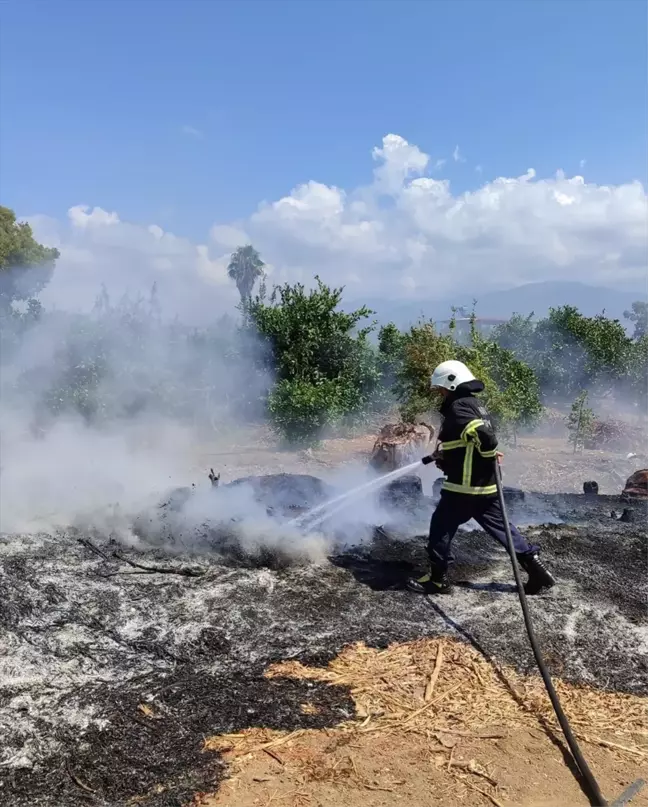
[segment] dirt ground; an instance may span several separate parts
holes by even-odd
[[[648,467],[648,449],[645,444],[634,447],[632,452],[621,450],[584,450],[575,454],[565,435],[553,437],[520,437],[516,447],[504,446],[504,462],[503,471],[506,484],[519,486],[525,490],[546,493],[582,493],[583,482],[592,479],[597,480],[601,494],[620,494],[628,477],[637,469]],[[354,437],[325,440],[318,447],[302,451],[278,451],[276,443],[265,429],[244,432],[229,440],[230,444],[224,448],[222,440],[208,441],[193,452],[193,464],[198,475],[204,474],[205,468],[213,466],[222,473],[223,483],[241,476],[263,473],[312,473],[320,476],[346,465],[366,465],[375,439],[374,433]],[[437,473],[432,465],[422,472],[424,487]]]
[[[244,762],[234,763],[218,794],[195,797],[195,807],[250,807],[258,805],[293,805],[302,807],[381,807],[396,803],[414,807],[440,807],[478,805],[523,805],[527,807],[560,807],[590,804],[566,765],[560,747],[540,730],[518,729],[501,733],[501,738],[482,740],[458,737],[453,756],[439,743],[417,735],[408,737],[367,735],[354,737],[327,732],[310,732],[274,749],[273,754],[260,752]],[[630,761],[605,749],[587,748],[587,757],[602,790],[609,799],[616,798],[634,779],[646,775],[646,759]],[[648,805],[645,789],[630,802],[637,807]],[[471,766],[479,773],[470,773]]]
[[[378,652],[361,644],[347,649],[324,670],[289,662],[268,671],[271,677],[284,675],[349,685],[355,702],[356,719],[331,729],[276,732],[257,730],[205,739],[205,749],[222,751],[229,770],[217,794],[197,794],[194,807],[248,807],[252,805],[289,804],[298,807],[326,807],[343,804],[371,807],[399,803],[406,805],[524,805],[528,807],[557,807],[590,803],[565,761],[565,747],[541,684],[535,677],[521,677],[502,665],[495,668],[472,649],[456,641],[432,639],[397,645]],[[612,801],[645,772],[648,755],[644,718],[647,699],[558,683],[560,696],[605,797]],[[648,805],[648,791],[641,792],[631,802],[638,807]],[[301,705],[302,711],[316,708],[307,702]]]

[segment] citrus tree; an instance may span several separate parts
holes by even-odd
[[[631,310],[626,310],[623,314],[624,318],[628,320],[634,324],[633,339],[638,341],[648,333],[648,303],[645,301],[634,301],[631,306]]]
[[[308,292],[302,284],[276,286],[267,300],[262,292],[246,307],[247,320],[261,339],[263,360],[274,375],[275,385],[269,394],[268,409],[272,424],[288,442],[309,443],[316,441],[324,428],[351,422],[363,416],[371,407],[381,376],[376,352],[367,339],[373,325],[361,325],[373,313],[364,306],[350,313],[339,309],[343,288],[330,288],[316,276],[316,287]]]

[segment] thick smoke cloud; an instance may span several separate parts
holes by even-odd
[[[206,444],[214,452],[242,422],[259,422],[263,415],[263,395],[273,379],[263,364],[258,341],[235,317],[212,317],[208,326],[200,327],[162,312],[157,288],[143,285],[151,279],[144,266],[141,279],[135,271],[131,277],[138,297],[112,300],[106,290],[97,285],[92,311],[43,310],[35,320],[27,313],[3,318],[0,357],[0,416],[2,449],[0,479],[0,529],[4,532],[55,531],[73,527],[130,542],[137,541],[131,526],[140,511],[154,508],[170,489],[206,478],[206,469],[197,466],[197,456]],[[204,300],[202,283],[183,275],[170,278],[176,286],[183,285],[189,301],[189,289],[197,306]],[[100,279],[109,277],[109,266],[90,265]]]

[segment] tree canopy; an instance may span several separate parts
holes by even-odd
[[[255,283],[265,276],[265,265],[256,249],[251,244],[237,248],[231,256],[228,266],[228,276],[235,281],[243,304],[250,300]]]
[[[484,384],[482,395],[503,438],[515,441],[520,430],[533,427],[543,413],[543,404],[570,405],[582,390],[610,394],[625,402],[645,405],[648,382],[647,305],[637,300],[625,316],[636,327],[631,337],[620,322],[602,315],[587,317],[572,305],[555,308],[539,321],[516,314],[487,337],[479,333],[473,310],[468,341],[458,337],[454,314],[466,315],[466,309],[455,309],[448,333],[439,333],[433,322],[424,320],[403,331],[390,322],[374,333],[373,313],[365,305],[348,311],[342,306],[343,289],[330,287],[316,277],[314,289],[298,283],[275,286],[268,296],[264,281],[254,297],[254,286],[264,275],[264,262],[252,245],[234,251],[228,269],[241,295],[242,318],[217,320],[200,330],[162,318],[155,283],[148,300],[143,297],[112,304],[104,288],[91,314],[58,315],[56,350],[49,367],[37,367],[29,377],[15,378],[16,395],[24,385],[39,396],[39,411],[53,417],[73,411],[92,422],[132,416],[145,409],[212,424],[220,411],[245,420],[264,417],[287,442],[309,444],[334,430],[342,434],[350,427],[368,429],[370,417],[399,408],[402,419],[412,422],[438,408],[440,399],[429,386],[434,367],[445,359],[460,359]],[[27,223],[19,223],[9,208],[0,208],[0,303],[11,315],[0,317],[1,360],[10,361],[27,331],[49,316],[35,297],[49,279],[58,253],[37,243]],[[586,410],[580,399],[568,426],[582,433]],[[22,299],[27,306],[11,306]]]
[[[531,317],[513,316],[510,321],[496,328],[492,340],[513,352],[532,368],[544,393],[551,397],[570,399],[583,388],[594,389],[603,392],[611,389],[626,377],[634,351],[633,343],[620,322],[606,317],[602,314],[592,317],[584,316],[574,305],[550,309],[549,316],[534,323]]]
[[[476,377],[484,383],[483,397],[491,413],[502,429],[515,437],[519,428],[533,425],[542,412],[539,386],[533,370],[515,356],[513,352],[478,335],[473,314],[471,322],[470,344],[459,344],[454,337],[454,321],[451,321],[450,334],[439,334],[432,322],[421,322],[406,333],[396,388],[397,395],[401,403],[401,414],[405,420],[413,420],[429,411],[439,408],[441,398],[430,387],[430,378],[435,367],[444,360],[456,359],[465,363]]]
[[[51,278],[56,260],[60,255],[57,249],[43,246],[34,239],[30,225],[24,222],[17,222],[15,212],[9,208],[0,206],[0,307],[7,308],[15,301],[28,300],[36,296],[47,284]]]
[[[638,341],[648,333],[648,303],[645,301],[634,301],[631,306],[631,310],[624,311],[624,318],[634,323],[633,339]]]

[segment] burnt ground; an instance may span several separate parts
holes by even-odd
[[[327,663],[347,644],[361,640],[375,646],[443,634],[455,635],[523,671],[534,669],[506,554],[480,531],[465,531],[456,537],[455,593],[436,601],[403,591],[404,577],[424,561],[422,534],[431,504],[425,501],[417,511],[376,531],[371,542],[331,549],[328,560],[267,568],[271,555],[258,555],[254,563],[233,552],[220,556],[214,548],[189,555],[156,549],[145,551],[119,549],[123,557],[147,565],[201,570],[200,576],[145,573],[112,556],[112,543],[92,538],[105,559],[80,541],[80,533],[2,537],[0,575],[0,803],[36,807],[138,804],[157,807],[187,804],[195,792],[215,788],[225,769],[218,754],[200,751],[203,737],[255,726],[289,729],[332,726],[354,713],[348,690],[317,683],[262,677],[270,662],[294,657],[310,665]],[[542,547],[545,559],[560,580],[557,588],[530,601],[536,629],[553,673],[566,679],[615,690],[648,694],[648,643],[645,505],[622,505],[616,497],[534,495],[512,509],[518,523],[558,521],[525,529]],[[612,519],[626,507],[635,515],[632,523]],[[303,712],[304,702],[320,707],[315,715]]]

